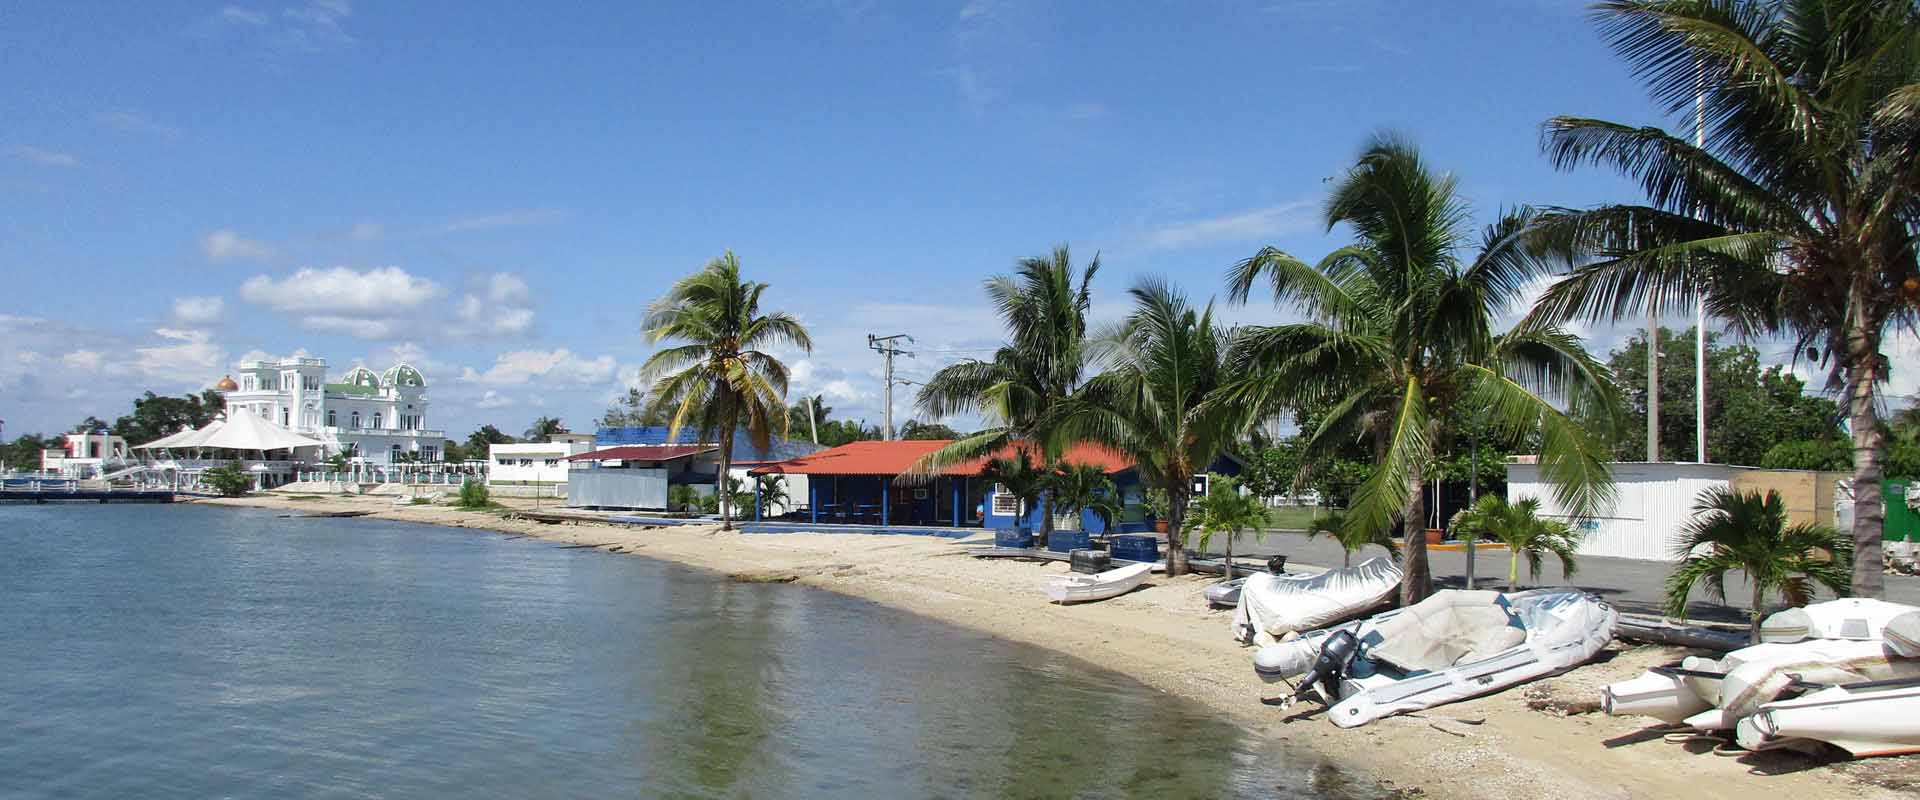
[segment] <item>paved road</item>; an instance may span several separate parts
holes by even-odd
[[[1524,560],[1520,567],[1521,586],[1571,584],[1599,595],[1623,610],[1659,614],[1669,563],[1602,557],[1577,558],[1575,577],[1563,580],[1557,560],[1548,557],[1537,582],[1529,578]],[[1287,554],[1291,563],[1337,568],[1341,563],[1341,548],[1326,536],[1308,540],[1301,532],[1267,531],[1263,542],[1255,542],[1253,534],[1243,534],[1234,541],[1235,558],[1246,556],[1262,559],[1275,554]],[[1750,591],[1738,573],[1728,579],[1728,599],[1735,608],[1709,603],[1703,590],[1697,587],[1691,596],[1690,617],[1742,622]],[[1504,549],[1480,550],[1476,558],[1476,587],[1502,588],[1507,572],[1508,556]],[[1436,582],[1456,588],[1464,586],[1466,559],[1463,551],[1428,551]],[[1888,575],[1886,600],[1920,606],[1920,577]],[[1386,554],[1381,548],[1370,547],[1355,557],[1359,559]],[[1216,553],[1225,547],[1221,540],[1211,549]]]

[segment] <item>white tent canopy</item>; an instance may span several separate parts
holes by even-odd
[[[179,433],[139,446],[135,449],[184,448],[208,448],[264,451],[324,446],[324,442],[301,435],[253,414],[233,413],[225,419],[217,420],[197,430]]]

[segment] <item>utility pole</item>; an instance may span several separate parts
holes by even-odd
[[[1696,460],[1700,463],[1707,463],[1706,346],[1706,319],[1704,309],[1704,295],[1698,295],[1696,300]],[[1695,143],[1697,148],[1704,150],[1704,90],[1705,78],[1703,65],[1697,64],[1698,79],[1695,109]]]
[[[813,396],[808,396],[804,398],[807,404],[809,417],[808,418],[811,440],[814,445],[819,445],[817,429],[818,406]]]
[[[1659,462],[1659,429],[1658,425],[1659,409],[1659,324],[1657,307],[1650,305],[1648,320],[1648,349],[1647,452],[1646,461],[1650,462]]]
[[[877,336],[868,334],[868,347],[882,354],[884,363],[884,387],[885,417],[883,432],[883,439],[891,441],[894,437],[893,412],[893,388],[896,383],[894,376],[894,356],[899,355],[913,356],[911,352],[899,348],[896,343],[902,339],[911,344],[914,340],[911,336],[904,334]]]

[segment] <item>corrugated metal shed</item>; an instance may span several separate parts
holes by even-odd
[[[1594,518],[1576,523],[1584,535],[1578,553],[1584,555],[1666,561],[1672,560],[1680,526],[1692,518],[1695,499],[1704,489],[1729,487],[1739,467],[1718,464],[1625,462],[1612,464],[1616,494],[1615,503]],[[1542,516],[1568,517],[1567,511],[1554,500],[1551,486],[1542,482],[1538,464],[1512,463],[1508,465],[1508,499],[1513,502],[1528,496],[1540,498]]]

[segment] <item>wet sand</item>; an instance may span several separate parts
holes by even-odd
[[[1786,752],[1728,757],[1662,741],[1645,720],[1608,718],[1593,711],[1600,686],[1679,659],[1686,650],[1614,643],[1595,662],[1569,673],[1484,697],[1347,731],[1316,716],[1292,720],[1312,704],[1284,711],[1261,702],[1285,689],[1260,682],[1251,669],[1251,652],[1228,635],[1229,612],[1208,610],[1201,593],[1212,578],[1153,576],[1141,590],[1105,602],[1063,607],[1048,603],[1039,589],[1048,577],[1066,572],[1066,565],[972,558],[955,540],[905,535],[722,533],[713,524],[648,529],[593,522],[546,524],[442,506],[393,506],[391,496],[363,496],[263,495],[208,503],[272,507],[293,512],[371,511],[376,518],[481,529],[658,558],[751,580],[790,581],[855,596],[998,636],[1055,650],[1125,674],[1159,690],[1206,704],[1256,734],[1274,736],[1323,755],[1361,776],[1419,796],[1439,798],[1724,798],[1746,800],[1764,796],[1874,798],[1912,797],[1920,787],[1920,757],[1829,763]]]

